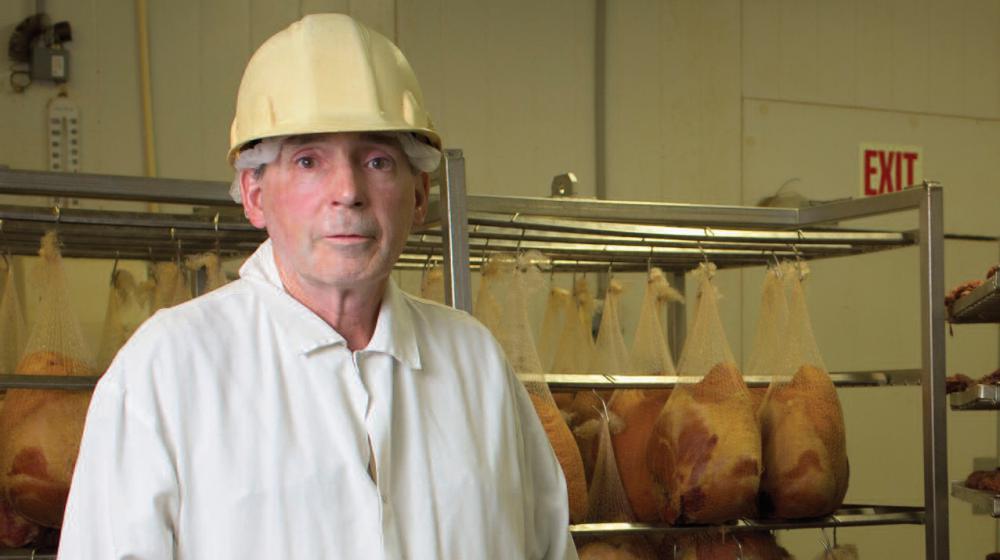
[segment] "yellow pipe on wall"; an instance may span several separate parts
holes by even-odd
[[[157,168],[155,148],[149,54],[148,15],[148,8],[146,0],[136,0],[136,19],[139,59],[140,88],[143,123],[144,151],[145,175],[152,177],[157,176]],[[159,211],[158,204],[149,203],[149,211]]]

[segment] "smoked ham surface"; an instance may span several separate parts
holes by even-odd
[[[659,520],[657,502],[654,491],[654,481],[648,465],[647,454],[650,439],[657,419],[670,394],[670,390],[656,390],[627,389],[616,391],[609,406],[611,412],[621,419],[624,427],[618,434],[612,434],[612,442],[618,469],[624,489],[636,520],[642,522],[653,522]]]
[[[765,403],[761,413],[764,472],[761,483],[764,507],[775,517],[790,519],[826,516],[842,505],[848,487],[849,471],[843,414],[836,390],[827,373],[813,366],[802,366],[789,383],[774,387]]]
[[[611,540],[594,542],[586,544],[578,549],[578,556],[580,560],[655,560],[656,556],[652,549],[644,543],[630,539]]]
[[[582,459],[574,437],[557,407],[552,403],[533,393],[529,393],[533,405],[551,444],[566,480],[569,503],[569,515],[571,523],[581,523],[586,519],[588,511],[588,500],[587,481],[585,477]]]
[[[5,405],[0,415],[0,486],[14,511],[37,524],[48,527],[60,527],[92,391],[77,391],[13,389],[8,391]],[[84,364],[54,352],[42,351],[26,355],[16,369],[17,373],[28,375],[94,375],[94,371]]]
[[[772,535],[765,533],[750,533],[746,534],[722,536],[717,534],[684,539],[678,543],[678,548],[682,551],[677,560],[732,560],[738,558],[745,560],[792,560],[792,556],[784,549],[778,545]]]
[[[675,387],[658,418],[649,444],[648,461],[654,479],[659,513],[664,521],[671,524],[697,523],[716,524],[755,514],[761,469],[761,438],[757,417],[750,394],[738,370],[732,364],[717,364],[698,384]]]
[[[8,547],[13,548],[26,546],[37,538],[40,532],[40,527],[14,512],[12,508],[3,495],[0,495],[0,547]]]

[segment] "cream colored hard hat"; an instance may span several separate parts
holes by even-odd
[[[424,135],[436,148],[441,148],[441,141],[424,106],[422,93],[411,67],[401,52],[389,39],[343,14],[315,14],[306,16],[273,36],[260,46],[247,64],[239,89],[235,116],[231,128],[228,162],[232,164],[238,152],[249,142],[268,137],[313,133],[379,131],[411,131]]]

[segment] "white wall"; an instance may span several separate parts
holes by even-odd
[[[751,0],[612,0],[606,2],[605,128],[607,196],[616,199],[752,205],[786,183],[809,198],[828,199],[857,195],[859,142],[871,141],[923,146],[925,175],[946,185],[946,229],[954,232],[998,235],[995,214],[1000,205],[995,162],[1000,140],[1000,3],[995,0]],[[466,150],[470,192],[545,196],[552,175],[574,170],[584,196],[595,193],[595,0],[512,1],[466,0],[217,0],[150,1],[149,27],[157,156],[162,176],[225,180],[231,175],[224,162],[229,122],[242,66],[261,40],[306,13],[328,10],[351,13],[399,42],[421,78],[427,102],[448,145]],[[914,367],[919,363],[916,252],[909,250],[815,263],[808,294],[820,347],[831,369]],[[73,23],[71,98],[81,106],[84,172],[142,174],[143,168],[134,3],[126,0],[48,0],[48,13]],[[850,501],[919,504],[922,500],[918,388],[842,391],[853,467]],[[38,170],[45,166],[44,110],[55,89],[39,83],[20,96],[0,82],[0,164]],[[735,354],[745,356],[754,333],[761,269],[721,273],[724,319]],[[994,413],[949,413],[950,475],[960,479],[970,470],[972,457],[996,456],[997,422]],[[948,341],[948,370],[977,376],[997,368],[997,328],[960,326]],[[922,558],[922,532],[918,527],[840,531],[841,540],[858,542],[865,558]],[[995,549],[996,523],[952,500],[953,557],[973,559]],[[946,283],[979,277],[998,256],[995,244],[948,242],[946,258]],[[8,0],[0,5],[0,36],[5,37],[35,7],[32,0]],[[85,323],[98,324],[105,304],[94,281],[77,299]],[[810,531],[781,535],[801,559],[815,556],[818,534]],[[625,329],[630,334],[642,289],[642,281],[626,276]],[[913,228],[913,215],[878,223]],[[81,266],[81,274],[101,275],[99,264]]]

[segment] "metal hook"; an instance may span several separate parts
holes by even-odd
[[[613,277],[613,271],[614,261],[612,257],[609,261],[608,272],[609,282]]]
[[[115,258],[113,262],[113,265],[111,273],[110,282],[111,286],[114,287],[116,276],[118,269],[119,262],[120,256],[120,251],[116,249],[115,254]]]
[[[3,246],[4,250],[4,259],[9,265],[9,261],[7,261],[7,257],[10,256],[12,257],[12,253],[10,249],[9,244],[6,237],[6,233],[3,229],[3,219],[0,219],[0,239],[2,239]]]
[[[648,257],[647,260],[647,275],[651,274],[652,268],[652,261],[654,254],[654,247],[651,245],[649,248],[650,252]]]
[[[524,238],[526,233],[526,229],[521,228],[521,233],[516,245],[515,249],[515,253],[520,253],[522,244]]]
[[[608,409],[608,404],[606,400],[598,393],[596,389],[591,389],[593,393],[601,403],[603,408],[603,415],[602,410],[595,406],[591,406],[595,411],[604,418],[610,420],[610,413]],[[607,374],[603,374],[604,377],[613,383],[614,379],[613,376]]]
[[[55,216],[55,223],[59,225],[61,218],[61,209],[57,206],[53,206],[53,212]]]
[[[708,258],[707,252],[705,250],[700,241],[697,241],[697,245],[702,256],[705,264],[706,266],[711,263],[710,262]]]
[[[738,552],[737,556],[737,560],[744,560],[744,556],[743,552],[742,545],[739,540],[739,539],[734,536],[734,540],[737,546]]]
[[[217,255],[219,255],[221,251],[221,243],[219,229],[220,214],[218,211],[214,216],[212,221],[215,235],[214,242],[214,250]]]

